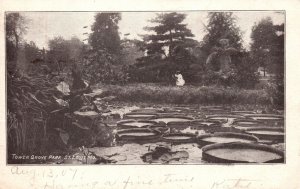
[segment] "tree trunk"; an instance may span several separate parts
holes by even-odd
[[[16,42],[16,45],[15,43],[16,46],[17,51],[19,47],[19,37],[16,31],[14,29],[14,34]]]

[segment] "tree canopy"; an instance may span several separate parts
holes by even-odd
[[[49,49],[49,59],[52,61],[64,61],[62,62],[74,61],[79,60],[82,55],[83,52],[82,52],[84,44],[81,40],[76,37],[72,37],[70,40],[66,40],[60,36],[52,39],[48,41]]]
[[[26,28],[25,24],[26,22],[25,18],[18,13],[7,13],[6,16],[6,46],[7,60],[10,61],[15,61],[17,57],[17,53],[16,53],[20,45],[20,43],[22,39],[23,34],[26,33],[27,28]]]
[[[56,70],[61,71],[66,67],[70,66],[69,67],[74,63],[81,61],[84,51],[83,53],[84,44],[81,40],[76,37],[73,37],[69,40],[64,39],[64,38],[60,36],[52,39],[48,41],[49,50],[47,54],[47,60],[52,63],[51,67],[53,68],[51,69],[58,69]]]
[[[121,19],[121,13],[97,13],[95,16],[95,21],[91,28],[92,32],[89,36],[89,44],[91,48],[86,51],[86,57],[83,64],[84,68],[83,70],[85,75],[91,83],[98,82],[115,83],[122,80],[127,76],[122,72],[123,64],[122,46],[121,41],[118,30],[119,28],[118,24]]]
[[[206,27],[207,33],[204,37],[203,40],[203,48],[206,52],[210,52],[211,51],[213,47],[218,46],[219,44],[220,39],[228,39],[229,41],[230,46],[239,50],[243,49],[242,48],[242,34],[239,28],[236,24],[236,19],[233,14],[232,12],[211,12],[209,13],[208,14],[208,23]]]
[[[92,32],[89,37],[89,42],[92,47],[94,51],[101,50],[105,50],[112,54],[119,54],[121,49],[121,45],[120,47],[121,42],[120,37],[118,32],[119,26],[118,28],[118,23],[121,19],[121,17],[120,13],[97,13],[95,16],[95,21],[92,26],[91,28]]]
[[[251,46],[251,52],[256,64],[263,67],[271,72],[279,72],[283,70],[284,56],[284,25],[274,25],[272,19],[269,17],[265,17],[267,18],[262,19],[259,23],[254,25],[252,29],[251,37],[252,41]]]
[[[194,37],[190,29],[187,28],[186,24],[182,24],[187,15],[179,13],[173,12],[171,13],[165,13],[157,14],[157,18],[150,20],[150,22],[156,25],[154,26],[144,28],[150,32],[154,32],[154,34],[145,35],[144,37],[147,53],[150,56],[157,55],[163,55],[167,57],[174,57],[174,50],[178,47],[186,47],[193,46],[195,41],[190,37]],[[168,50],[168,54],[164,52],[166,48]]]

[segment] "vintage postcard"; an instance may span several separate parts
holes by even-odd
[[[285,141],[284,112],[285,11],[201,11],[157,12],[44,12],[5,12],[6,34],[7,118],[7,164],[188,164],[221,163],[284,163]]]
[[[1,69],[3,76],[3,139],[3,173],[8,179],[0,182],[4,187],[23,188],[197,188],[291,188],[300,187],[295,175],[299,169],[299,130],[295,124],[298,100],[288,95],[298,95],[299,89],[288,89],[297,78],[289,79],[296,71],[295,58],[298,54],[291,55],[300,48],[295,44],[300,25],[294,23],[298,13],[294,10],[300,4],[292,1],[281,6],[276,0],[269,8],[267,2],[252,9],[241,3],[240,8],[194,7],[195,1],[185,4],[179,2],[177,6],[166,0],[165,8],[159,7],[159,3],[148,4],[154,8],[130,8],[135,2],[128,4],[125,9],[118,6],[111,8],[91,8],[102,3],[96,1],[85,4],[74,3],[74,9],[66,8],[72,1],[66,1],[47,7],[38,4],[32,9],[12,1],[2,10],[3,36],[3,65]],[[22,181],[13,182],[12,177]]]

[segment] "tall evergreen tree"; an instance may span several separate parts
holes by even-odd
[[[87,50],[87,55],[83,65],[84,66],[83,73],[89,79],[91,83],[98,82],[115,83],[124,80],[125,74],[122,69],[123,65],[122,58],[122,51],[121,42],[118,30],[119,29],[118,24],[121,19],[121,13],[97,13],[95,16],[95,21],[91,28],[92,32],[89,37],[89,43],[92,48]]]
[[[229,41],[230,46],[236,49],[241,50],[242,46],[242,40],[241,36],[242,36],[240,29],[236,25],[236,19],[233,14],[232,12],[212,12],[208,13],[208,23],[206,27],[207,33],[204,37],[203,42],[203,50],[207,52],[211,51],[213,47],[218,46],[219,44],[220,39],[228,39]]]
[[[183,48],[191,46],[194,44],[194,40],[190,38],[194,36],[190,30],[185,26],[187,25],[182,23],[187,15],[179,13],[174,12],[168,13],[157,14],[157,18],[150,20],[150,22],[156,24],[155,26],[151,27],[145,27],[146,30],[156,33],[154,34],[144,36],[144,40],[146,45],[147,54],[151,56],[156,55],[163,55],[167,57],[171,57],[175,56],[174,53],[175,49],[179,47],[183,47]],[[167,49],[169,53],[165,53],[165,49]]]
[[[114,54],[119,54],[121,49],[120,46],[121,42],[120,37],[118,31],[119,27],[118,26],[118,22],[120,21],[121,17],[120,13],[99,13],[95,15],[95,21],[91,28],[92,32],[90,36],[89,37],[89,42],[95,51],[100,50],[105,50],[109,53]]]

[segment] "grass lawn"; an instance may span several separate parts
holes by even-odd
[[[265,90],[261,89],[249,90],[233,88],[229,88],[205,86],[197,86],[187,85],[182,87],[149,83],[138,83],[136,84],[128,84],[123,86],[117,85],[102,85],[98,87],[103,89],[109,91],[109,94],[118,97],[115,99],[119,101],[130,102],[140,102],[157,103],[180,104],[196,104],[211,105],[220,104],[224,105],[228,104],[243,105],[249,104],[254,105],[270,105],[270,99],[267,94]]]

